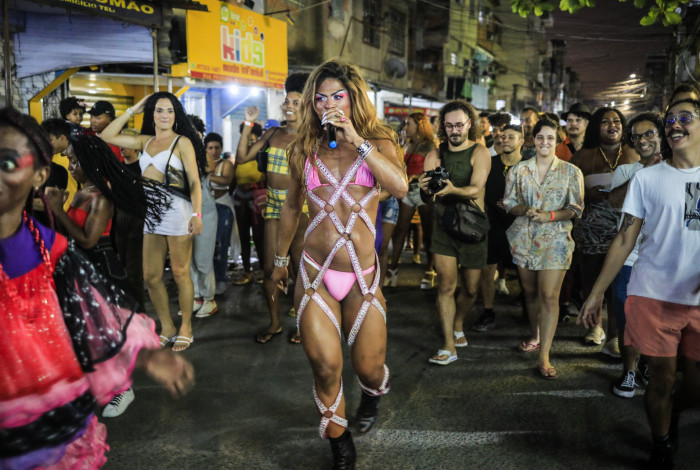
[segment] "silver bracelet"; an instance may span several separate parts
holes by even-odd
[[[126,111],[132,118],[135,117],[135,113],[132,111],[130,107],[129,106],[126,110]]]
[[[369,155],[374,148],[374,146],[367,140],[357,147],[357,152],[360,157],[365,158]]]
[[[275,254],[274,257],[274,266],[277,267],[286,267],[289,265],[290,257],[289,255],[285,257],[281,257]]]

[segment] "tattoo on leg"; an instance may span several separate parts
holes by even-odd
[[[634,222],[637,218],[627,213],[624,213],[624,216],[619,232],[623,232],[627,230]]]

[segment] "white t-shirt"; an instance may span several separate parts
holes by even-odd
[[[644,220],[641,231],[643,237],[638,258],[633,267],[628,289],[628,295],[634,295],[686,305],[700,305],[700,214],[700,167],[689,169],[676,169],[664,161],[656,165],[637,171],[630,182],[622,211]]]
[[[644,167],[643,163],[637,162],[634,163],[619,165],[615,170],[612,177],[611,189],[614,189],[629,181],[636,172]],[[625,266],[633,266],[638,257],[638,252],[642,237],[641,232],[635,244],[635,247],[625,261]],[[623,213],[618,224],[618,231],[620,227],[625,214]]]

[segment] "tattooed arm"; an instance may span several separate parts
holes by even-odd
[[[624,264],[625,261],[633,249],[642,226],[643,220],[624,212],[623,220],[618,234],[610,246],[602,269],[595,283],[589,296],[584,303],[578,316],[577,323],[583,322],[584,326],[589,327],[595,325],[602,310],[602,305],[605,291],[610,285]]]

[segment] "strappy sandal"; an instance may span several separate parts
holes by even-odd
[[[160,349],[162,349],[166,348],[169,344],[173,343],[176,337],[177,336],[170,337],[170,338],[163,335],[159,335],[159,339]]]
[[[193,337],[180,336],[176,336],[173,345],[173,351],[175,352],[179,352],[187,350],[191,345],[193,342]],[[182,349],[177,349],[179,350],[174,349],[177,343],[182,343],[186,344],[186,347]]]
[[[455,347],[466,347],[468,346],[468,342],[463,331],[453,331],[453,335],[455,342],[454,341]],[[456,340],[462,339],[463,338],[466,340],[462,343],[458,343]]]

